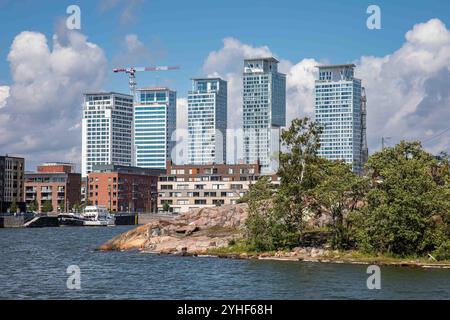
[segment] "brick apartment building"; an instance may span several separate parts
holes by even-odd
[[[157,208],[157,186],[158,176],[165,173],[165,169],[154,169],[117,165],[94,165],[92,171],[88,176],[87,196],[88,204],[105,206],[108,210],[116,212],[156,212]]]
[[[46,163],[37,167],[37,172],[29,173],[25,173],[25,198],[27,205],[36,202],[38,211],[41,211],[45,202],[51,202],[53,210],[53,212],[69,211],[76,204],[80,204],[81,200],[80,189],[81,191],[81,173],[76,173],[72,164],[62,163]]]
[[[13,202],[15,202],[17,206],[22,212],[26,210],[24,196],[24,174],[25,162],[24,158],[7,156],[0,156],[0,213],[8,210]]]
[[[168,161],[166,167],[166,174],[159,177],[158,186],[158,211],[163,211],[164,202],[170,205],[170,211],[174,213],[183,213],[196,208],[217,206],[224,204],[235,204],[249,189],[250,184],[255,183],[261,175],[260,167],[259,163],[249,164],[234,164],[230,165],[224,164],[191,165],[175,165]],[[273,184],[279,184],[277,176],[271,176]]]

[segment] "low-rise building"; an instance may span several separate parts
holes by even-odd
[[[145,168],[116,165],[94,165],[92,171],[88,177],[88,186],[87,191],[89,204],[105,206],[109,210],[115,212],[156,212],[157,208],[157,186],[158,176],[164,173],[164,169]]]
[[[21,211],[25,211],[24,192],[24,172],[25,162],[24,158],[16,157],[7,156],[0,156],[0,212],[6,212],[10,207],[15,202],[17,207]]]
[[[67,163],[45,163],[37,167],[37,172],[29,172],[25,173],[25,201],[30,208],[34,202],[36,211],[43,211],[44,206],[49,209],[49,205],[45,206],[46,203],[51,205],[51,212],[66,212],[71,210],[74,205],[80,204],[81,200],[81,173],[75,173],[74,165]]]
[[[158,211],[165,211],[169,206],[169,211],[175,213],[183,213],[196,208],[218,206],[226,204],[235,204],[249,189],[250,184],[255,183],[261,175],[259,163],[249,164],[230,164],[188,165],[175,165],[168,161],[166,168],[166,174],[160,176],[158,183]],[[275,176],[271,176],[273,184],[278,184],[278,178]]]

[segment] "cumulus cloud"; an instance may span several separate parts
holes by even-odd
[[[6,102],[10,94],[9,95],[10,90],[9,86],[0,86],[0,108],[4,107],[6,104]]]
[[[358,62],[357,74],[363,81],[363,85],[367,88],[368,106],[368,134],[369,146],[373,149],[379,149],[381,135],[392,137],[392,143],[397,142],[401,139],[419,139],[424,141],[424,146],[431,152],[435,153],[450,149],[450,138],[448,134],[440,136],[439,139],[429,139],[450,125],[450,102],[448,92],[450,85],[450,32],[440,20],[432,19],[424,23],[416,24],[405,36],[406,41],[400,48],[391,54],[381,57],[362,57]]]
[[[24,31],[16,36],[12,44],[8,55],[13,83],[10,85],[9,96],[0,112],[0,149],[3,153],[16,154],[26,156],[28,163],[36,164],[42,161],[68,161],[80,163],[81,133],[78,124],[81,118],[82,93],[93,90],[97,90],[102,87],[106,75],[107,63],[103,50],[96,45],[87,41],[86,37],[80,33],[68,30],[63,44],[55,34],[50,45],[44,35],[37,32]]]
[[[421,139],[429,151],[435,153],[450,149],[450,138],[448,134],[433,138],[450,125],[450,100],[448,92],[450,85],[450,32],[439,19],[432,19],[426,22],[415,25],[405,36],[405,41],[396,52],[381,57],[365,56],[355,59],[357,77],[361,78],[368,97],[367,133],[370,153],[380,148],[381,136],[390,136],[392,144],[402,139]],[[273,56],[280,60],[279,70],[287,75],[286,86],[287,123],[297,117],[307,116],[314,117],[314,81],[317,77],[317,65],[325,62],[311,58],[305,58],[297,62],[292,62],[276,56],[268,46],[255,47],[241,42],[234,38],[224,38],[223,47],[210,53],[205,60],[203,66],[204,73],[210,76],[219,76],[228,81],[228,120],[228,128],[240,128],[242,124],[242,79],[243,59],[253,57]],[[334,63],[345,63],[345,61],[337,61]]]

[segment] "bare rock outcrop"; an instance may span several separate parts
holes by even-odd
[[[181,215],[173,219],[168,219],[160,218],[145,225],[141,226],[119,235],[100,246],[99,250],[141,250],[145,252],[160,253],[174,253],[181,254],[200,253],[213,248],[218,248],[227,246],[230,240],[242,238],[242,230],[247,214],[247,204],[239,204],[237,205],[227,205],[216,207],[196,209],[190,212]]]

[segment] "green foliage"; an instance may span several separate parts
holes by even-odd
[[[401,255],[424,254],[442,246],[449,239],[450,231],[449,225],[450,205],[450,186],[448,182],[448,171],[443,170],[439,173],[432,169],[437,165],[436,160],[429,154],[423,150],[419,142],[407,142],[403,141],[394,147],[386,149],[371,156],[366,166],[371,176],[370,188],[365,197],[366,205],[358,212],[352,215],[351,219],[354,224],[354,232],[359,248],[367,252],[390,253]]]
[[[16,213],[18,211],[18,207],[16,201],[14,200],[11,204],[9,208],[9,211],[12,213]]]
[[[354,245],[365,253],[398,256],[415,256],[433,252],[437,259],[449,259],[450,251],[450,172],[448,155],[442,154],[437,158],[424,151],[419,142],[401,142],[393,148],[387,148],[371,156],[366,165],[367,177],[361,177],[353,173],[350,166],[342,162],[332,162],[317,156],[321,129],[307,118],[293,120],[288,130],[283,130],[281,139],[284,149],[279,156],[279,168],[280,186],[275,190],[269,178],[260,178],[240,200],[249,204],[249,214],[246,224],[247,235],[246,244],[255,251],[269,251],[290,248],[299,244],[306,235],[305,220],[305,213],[312,211],[318,213],[327,212],[331,218],[328,228],[330,235],[329,241],[333,248],[346,249]]]
[[[445,240],[447,241],[442,242],[438,248],[433,252],[433,256],[438,260],[450,260],[450,240]]]
[[[65,201],[63,200],[59,202],[60,212],[65,212]]]
[[[320,128],[313,122],[307,118],[293,120],[288,130],[283,130],[281,137],[282,144],[286,151],[279,154],[279,168],[278,175],[281,180],[276,194],[268,178],[259,179],[242,201],[249,203],[249,216],[247,220],[248,239],[251,245],[257,250],[272,250],[296,246],[299,242],[304,228],[304,213],[307,208],[305,200],[318,182],[319,177],[316,169],[324,161],[316,156],[319,146],[319,138]]]
[[[333,248],[338,249],[345,249],[350,246],[350,242],[348,232],[349,226],[347,222],[346,217],[349,213],[354,211],[357,205],[363,198],[367,188],[366,180],[353,173],[350,165],[340,161],[336,162],[326,161],[320,169],[321,177],[320,181],[313,191],[312,196],[316,211],[326,210],[331,216],[331,222],[330,226],[331,236],[330,243]]]
[[[28,205],[28,211],[34,212],[38,210],[38,205],[36,200],[31,201]]]
[[[164,202],[163,205],[163,211],[165,212],[169,212],[170,208],[170,204],[168,202]]]
[[[319,181],[318,169],[325,160],[318,157],[317,153],[320,146],[320,141],[319,137],[321,130],[318,124],[305,117],[302,119],[294,119],[291,124],[288,130],[283,130],[281,137],[282,145],[286,151],[280,152],[278,176],[280,177],[281,181],[275,200],[275,219],[280,222],[279,230],[285,247],[292,247],[297,245],[301,238],[304,227],[304,215],[308,207],[307,199],[310,197],[312,191],[317,185]]]
[[[53,207],[51,201],[45,201],[42,206],[41,211],[47,213],[47,212],[51,212],[53,211]]]
[[[275,247],[274,240],[274,230],[276,227],[274,224],[273,217],[272,198],[274,194],[274,190],[269,177],[262,177],[254,184],[250,185],[249,190],[246,195],[241,198],[241,202],[247,202],[249,207],[248,212],[248,217],[245,223],[247,234],[247,244],[255,250],[271,250]]]

